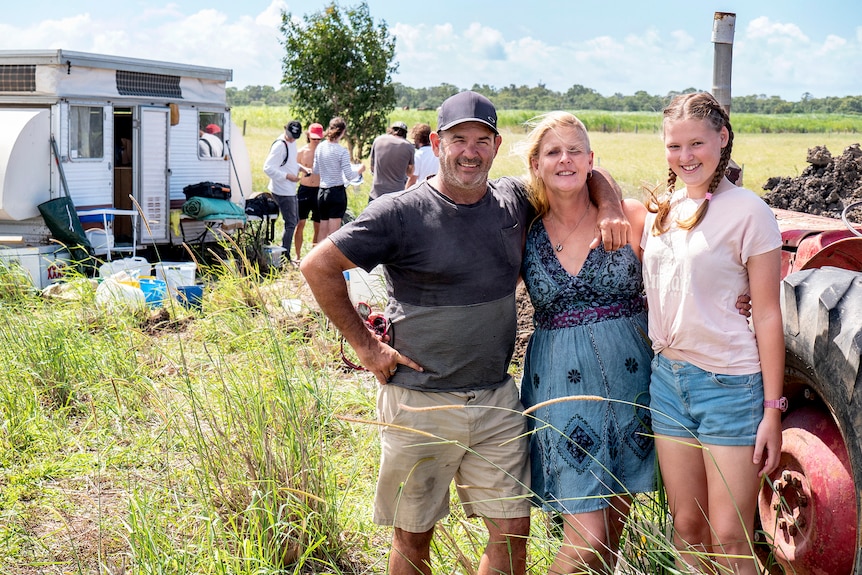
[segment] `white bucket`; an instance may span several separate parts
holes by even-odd
[[[193,262],[158,262],[155,264],[156,272],[156,277],[166,282],[169,290],[176,291],[178,286],[186,286],[195,285],[196,264]]]
[[[127,273],[127,275],[136,279],[142,276],[150,276],[152,271],[152,265],[144,257],[130,257],[117,260],[113,260],[102,265],[99,269],[99,274],[101,278],[106,278],[123,271]]]
[[[114,242],[113,234],[101,228],[94,228],[85,230],[85,235],[91,246],[95,250],[102,250],[109,251],[113,248]]]
[[[388,298],[386,284],[382,266],[377,266],[369,273],[358,267],[347,270],[343,272],[348,285],[348,290],[351,301],[354,305],[360,302],[368,303],[376,312],[382,312],[388,302]]]
[[[266,256],[268,264],[272,267],[281,267],[283,258],[282,254],[287,251],[284,247],[280,246],[266,246],[264,249]]]

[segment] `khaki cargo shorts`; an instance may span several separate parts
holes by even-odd
[[[374,523],[394,526],[409,532],[420,533],[428,530],[449,513],[450,485],[454,478],[459,498],[467,516],[506,519],[530,516],[530,496],[529,439],[527,435],[527,423],[514,381],[510,379],[497,389],[466,392],[422,392],[391,385],[380,386],[377,405],[379,422],[388,424],[381,427],[381,461],[374,508]]]

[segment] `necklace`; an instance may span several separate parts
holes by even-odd
[[[584,212],[578,221],[575,225],[569,232],[562,241],[554,245],[554,249],[558,252],[563,252],[564,244],[579,226],[589,212],[591,204],[589,202],[589,197],[587,194],[586,208]],[[554,218],[556,221],[556,216]]]

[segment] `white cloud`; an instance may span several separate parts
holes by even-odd
[[[477,57],[490,60],[505,60],[507,56],[507,48],[502,33],[495,29],[489,28],[476,23],[471,23],[464,33],[464,38],[468,41],[469,51],[473,53]]]
[[[774,22],[764,17],[752,21],[734,48],[734,95],[762,94],[767,96],[780,95],[785,99],[798,100],[804,92],[812,93],[813,97],[859,95],[859,72],[862,59],[862,34],[857,34],[856,38],[848,39],[832,34],[828,35],[822,40],[813,39],[804,34],[797,25]]]
[[[827,56],[831,53],[836,54],[840,51],[848,48],[848,41],[843,38],[833,35],[829,35],[824,42],[818,51],[818,55]]]
[[[98,29],[90,15],[86,13],[68,18],[43,20],[34,25],[21,28],[0,24],[0,48],[13,50],[70,48],[68,40],[81,44],[94,40],[93,30]]]
[[[533,35],[523,26],[508,34],[486,24],[408,24],[396,22],[388,28],[396,38],[397,81],[412,87],[428,87],[446,83],[466,88],[478,83],[500,88],[511,84],[533,86],[542,81],[551,90],[563,91],[578,83],[605,95],[632,94],[639,89],[655,95],[690,87],[710,89],[713,45],[682,30],[662,31],[652,24],[625,36],[585,33]],[[100,12],[85,12],[72,17],[47,19],[33,25],[16,28],[0,22],[0,49],[64,49],[120,55],[234,69],[233,86],[280,85],[283,54],[279,29],[282,11],[288,12],[287,0],[271,0],[259,13],[232,17],[217,9],[203,9],[190,14],[178,3],[143,11],[131,23],[127,17]],[[810,38],[799,25],[759,17],[737,31],[734,52],[733,94],[778,94],[793,100],[806,91],[818,96],[860,94],[859,63],[862,59],[862,25],[846,37],[832,34],[824,38]]]
[[[134,27],[109,15],[94,16],[88,13],[60,19],[46,19],[32,26],[20,28],[0,24],[0,49],[18,50],[37,49],[62,49],[176,62],[235,70],[232,85],[240,87],[251,85],[279,86],[281,75],[281,60],[283,56],[278,27],[281,21],[281,12],[287,5],[281,0],[274,0],[257,16],[242,16],[232,21],[222,12],[212,9],[204,9],[191,14],[181,12],[177,5],[145,10],[135,18]]]
[[[745,35],[751,39],[757,39],[764,38],[770,43],[777,43],[800,42],[808,43],[809,39],[796,24],[775,22],[764,16],[756,18],[750,22],[745,31]]]

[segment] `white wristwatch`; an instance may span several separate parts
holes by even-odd
[[[786,397],[780,397],[779,399],[771,400],[764,400],[763,404],[764,408],[773,408],[778,409],[782,412],[786,412],[788,405],[788,401]]]

